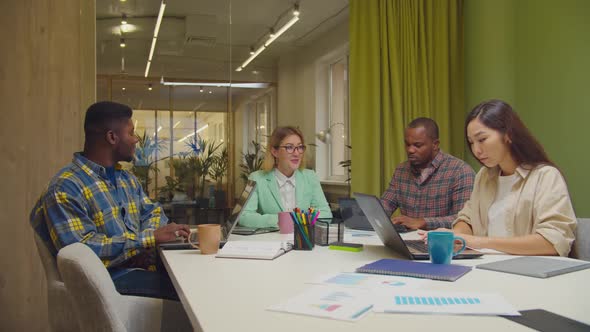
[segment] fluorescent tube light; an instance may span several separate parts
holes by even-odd
[[[149,76],[149,71],[151,64],[152,59],[156,44],[159,31],[162,20],[166,6],[165,2],[163,1],[162,0],[161,4],[156,23],[155,27],[151,46],[147,64],[146,63],[145,77]]]
[[[225,87],[246,88],[265,88],[271,85],[268,83],[239,83],[217,82],[166,82],[162,77],[160,83],[165,86],[195,86],[218,87]]]
[[[282,26],[279,30],[275,31],[271,29],[271,33],[267,41],[263,44],[253,53],[250,50],[250,57],[240,66],[235,69],[236,71],[240,72],[253,60],[273,42],[281,35],[299,20],[299,8],[296,4],[293,11],[293,16],[286,24]]]
[[[270,38],[265,42],[264,46],[267,47],[288,29],[299,20],[299,16],[293,16],[286,24],[277,31],[276,31],[272,37],[268,37]]]
[[[147,77],[148,76],[151,64],[151,61],[148,61],[147,64],[144,77]]]

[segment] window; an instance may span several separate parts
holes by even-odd
[[[348,97],[348,57],[345,57],[330,65],[330,92],[329,107],[330,139],[328,142],[328,168],[329,170],[328,179],[347,179],[347,170],[338,163],[349,159],[349,141],[348,134],[349,130]]]
[[[316,63],[316,138],[316,171],[323,182],[345,183],[349,176],[347,168],[342,167],[340,163],[350,159],[349,136],[349,99],[348,64],[348,46],[347,44],[320,58]]]

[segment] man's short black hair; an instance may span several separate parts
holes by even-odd
[[[415,128],[424,127],[428,136],[432,139],[434,140],[438,140],[439,138],[439,131],[437,123],[433,120],[429,118],[424,117],[420,117],[411,121],[409,125],[408,124],[408,128]]]
[[[105,133],[109,130],[115,130],[118,124],[131,118],[133,111],[129,106],[115,102],[105,101],[101,101],[90,106],[87,110],[85,116],[84,125],[85,137],[87,141],[91,141],[96,137]]]

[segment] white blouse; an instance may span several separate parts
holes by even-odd
[[[287,177],[276,168],[275,167],[274,171],[277,181],[282,201],[283,207],[286,211],[293,211],[293,209],[297,207],[296,198],[296,191],[295,172],[291,177]]]

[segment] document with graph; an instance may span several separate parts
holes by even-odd
[[[417,291],[393,292],[384,293],[374,296],[375,304],[372,311],[386,313],[407,313],[440,314],[475,315],[495,315],[520,316],[519,312],[501,296],[497,294],[469,292],[451,292],[435,291],[415,290]]]
[[[349,288],[324,286],[318,285],[309,288],[304,292],[279,304],[268,307],[267,310],[312,316],[347,321],[355,321],[360,319],[370,312],[373,306],[370,294],[365,290]]]
[[[322,275],[308,282],[312,284],[318,284],[330,286],[337,286],[359,288],[370,290],[378,292],[384,290],[401,290],[414,289],[419,288],[426,284],[434,282],[429,280],[405,277],[389,276],[355,273],[334,273]]]

